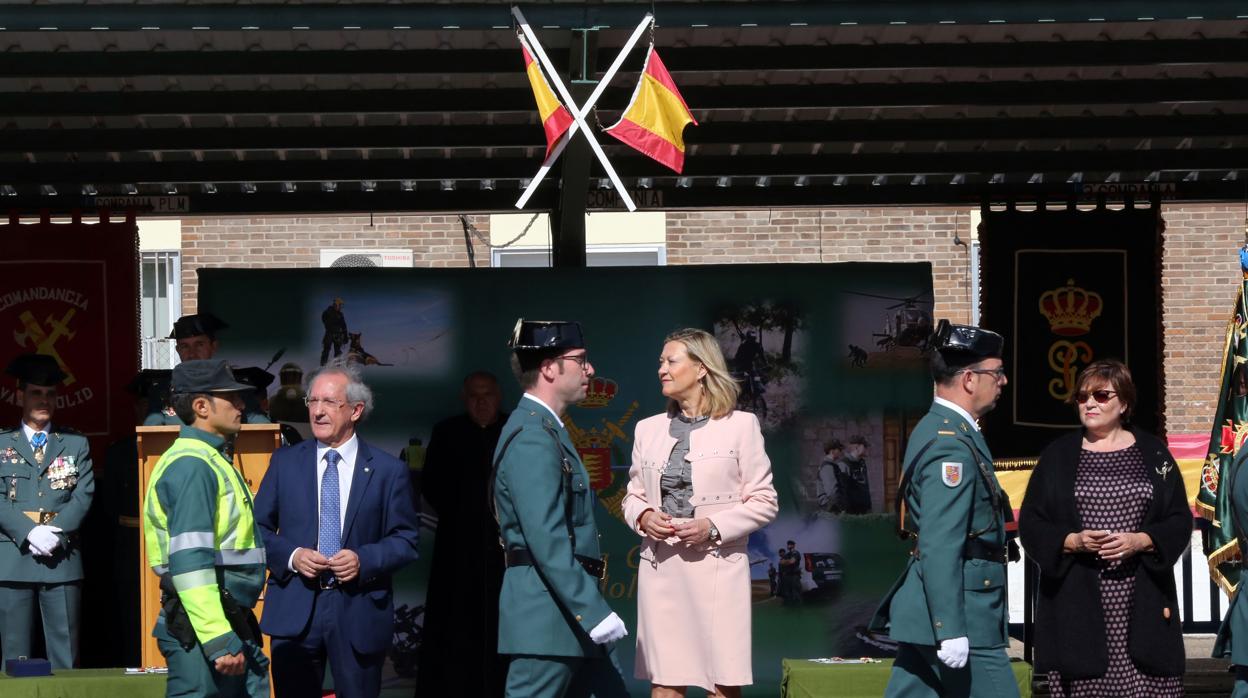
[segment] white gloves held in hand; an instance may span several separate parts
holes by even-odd
[[[957,669],[963,668],[967,663],[969,652],[969,639],[965,637],[954,638],[943,640],[937,654],[940,661],[950,668]]]
[[[613,612],[591,630],[589,634],[592,641],[596,644],[604,644],[622,639],[628,634],[625,625],[620,617]]]
[[[27,541],[32,552],[37,556],[50,556],[60,544],[60,539],[56,534],[62,532],[60,528],[47,525],[37,525],[27,534]]]

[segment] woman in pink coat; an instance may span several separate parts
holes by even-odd
[[[640,550],[636,676],[652,683],[652,698],[683,696],[688,686],[702,687],[712,696],[737,697],[741,686],[751,684],[751,574],[746,548],[749,534],[775,519],[777,498],[759,424],[754,414],[735,410],[739,387],[728,371],[717,340],[703,330],[685,329],[667,336],[657,368],[663,395],[669,398],[668,411],[637,423],[628,490],[622,505],[625,518],[644,539]]]

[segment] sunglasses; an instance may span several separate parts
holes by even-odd
[[[1089,392],[1078,392],[1075,396],[1076,404],[1081,404],[1085,403],[1090,395],[1098,404],[1105,404],[1114,397],[1117,393],[1111,390],[1102,389]]]

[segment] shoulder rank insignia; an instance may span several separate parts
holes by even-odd
[[[961,422],[959,425],[960,429],[965,433],[969,432],[969,428],[967,424],[965,422]]]
[[[956,487],[961,483],[963,467],[961,463],[957,462],[943,462],[941,465],[941,472],[942,482],[949,487]]]
[[[938,435],[945,436],[956,436],[956,432],[949,430],[938,430]]]

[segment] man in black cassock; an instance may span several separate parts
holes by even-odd
[[[500,411],[501,389],[496,376],[486,372],[474,372],[464,379],[462,394],[466,412],[435,424],[426,453],[423,482],[423,496],[438,516],[429,586],[427,590],[416,696],[467,695],[486,697],[502,696],[507,672],[506,658],[497,654],[498,606],[504,568],[498,529],[490,504],[493,453],[508,414]]]

